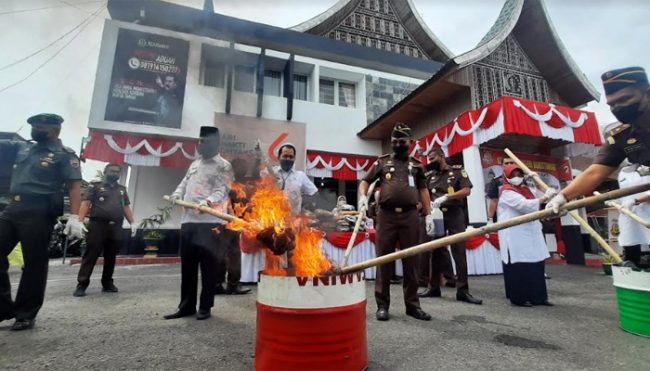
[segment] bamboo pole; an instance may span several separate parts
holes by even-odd
[[[449,236],[418,245],[402,250],[345,267],[335,269],[333,274],[344,274],[363,270],[367,268],[391,262],[400,259],[419,254],[423,252],[434,250],[449,245],[465,241],[470,238],[486,234],[495,232],[499,230],[545,218],[551,218],[556,216],[553,210],[542,210],[520,216],[504,221],[495,223],[461,233]],[[599,195],[581,199],[570,202],[562,206],[560,210],[573,210],[597,203],[630,195],[650,190],[650,183],[612,191]]]
[[[208,214],[229,222],[236,221],[248,224],[248,222],[235,216],[217,211],[207,206],[203,206],[199,204],[191,202],[180,200],[172,200],[170,196],[164,194],[163,199],[172,203],[173,204],[192,209]]]
[[[570,211],[569,215],[585,229],[588,233],[609,255],[613,257],[616,263],[620,263],[623,261],[620,257],[609,245],[600,234],[593,229],[579,214],[577,211]],[[526,164],[521,161],[518,157],[507,148],[503,150],[526,174],[531,175],[536,184],[542,191],[546,192],[549,188],[537,173],[531,171]]]
[[[626,215],[632,219],[645,227],[650,229],[650,222],[640,217],[640,216],[629,209],[614,201],[608,201],[605,205],[611,206],[617,209],[621,213]],[[601,193],[596,191],[593,194],[598,195]]]
[[[343,267],[347,266],[350,254],[360,226],[362,218],[365,213],[367,209],[368,205],[365,205],[365,207],[359,209],[358,213],[357,218],[353,232],[349,241],[345,252],[343,261],[342,266]],[[368,201],[371,196],[378,181],[378,178],[370,185],[367,192]]]

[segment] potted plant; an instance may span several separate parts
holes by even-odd
[[[616,263],[616,261],[614,257],[608,254],[603,253],[601,255],[603,259],[602,260],[602,265],[605,276],[606,275],[612,276],[612,265]]]
[[[143,239],[145,243],[145,258],[152,258],[157,257],[160,241],[164,240],[164,234],[159,229],[170,217],[174,206],[171,204],[164,207],[157,207],[158,212],[148,217],[143,219],[139,225],[139,228],[143,230]]]

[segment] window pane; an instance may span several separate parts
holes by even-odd
[[[225,66],[224,64],[206,60],[205,63],[203,79],[203,85],[208,86],[223,88],[225,79]]]
[[[334,105],[334,81],[323,79],[319,79],[319,102],[326,104]]]
[[[238,91],[247,92],[254,92],[254,67],[236,66],[235,68],[234,89]]]
[[[294,75],[293,83],[294,95],[294,99],[303,100],[307,101],[307,76],[303,75]]]
[[[355,107],[355,85],[346,83],[339,82],[339,106],[348,107]]]
[[[278,71],[265,70],[264,75],[264,94],[267,95],[277,96],[281,96],[281,79],[282,73]]]

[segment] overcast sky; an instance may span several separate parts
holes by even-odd
[[[30,115],[41,112],[53,112],[61,114],[65,120],[62,138],[65,144],[78,150],[82,136],[87,135],[87,124],[104,19],[109,17],[104,0],[0,0],[0,112],[2,116],[0,131],[17,131],[25,137],[29,137],[29,128],[25,121]],[[602,92],[599,75],[608,69],[633,65],[647,66],[650,54],[650,0],[545,0],[556,30],[572,57],[598,90]],[[488,30],[496,19],[505,0],[411,0],[427,25],[454,54],[459,54],[472,48]],[[302,22],[328,9],[337,0],[214,0],[216,12],[282,27],[289,27]],[[614,121],[605,103],[592,102],[587,109],[595,111],[600,124],[605,124]],[[173,0],[172,2],[198,7],[202,6],[204,0]],[[53,43],[43,51],[12,66],[7,66]],[[90,179],[96,166],[86,166],[84,178]],[[57,41],[62,36],[80,24],[81,26]]]

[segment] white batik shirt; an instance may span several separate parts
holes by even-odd
[[[282,170],[280,166],[274,166],[274,172],[276,175],[278,187],[286,193],[289,199],[292,209],[292,214],[297,215],[301,212],[302,206],[302,196],[305,195],[312,196],[318,192],[317,188],[304,172],[292,168],[288,173]]]
[[[186,201],[196,203],[200,203],[204,201],[209,201],[215,210],[225,213],[227,213],[228,197],[233,176],[232,168],[230,163],[218,154],[215,157],[208,159],[199,158],[191,164],[185,176],[174,192],[174,194]],[[198,213],[194,210],[190,209],[185,209],[180,223],[211,223],[226,224],[227,222],[221,219],[211,215],[203,213]]]

